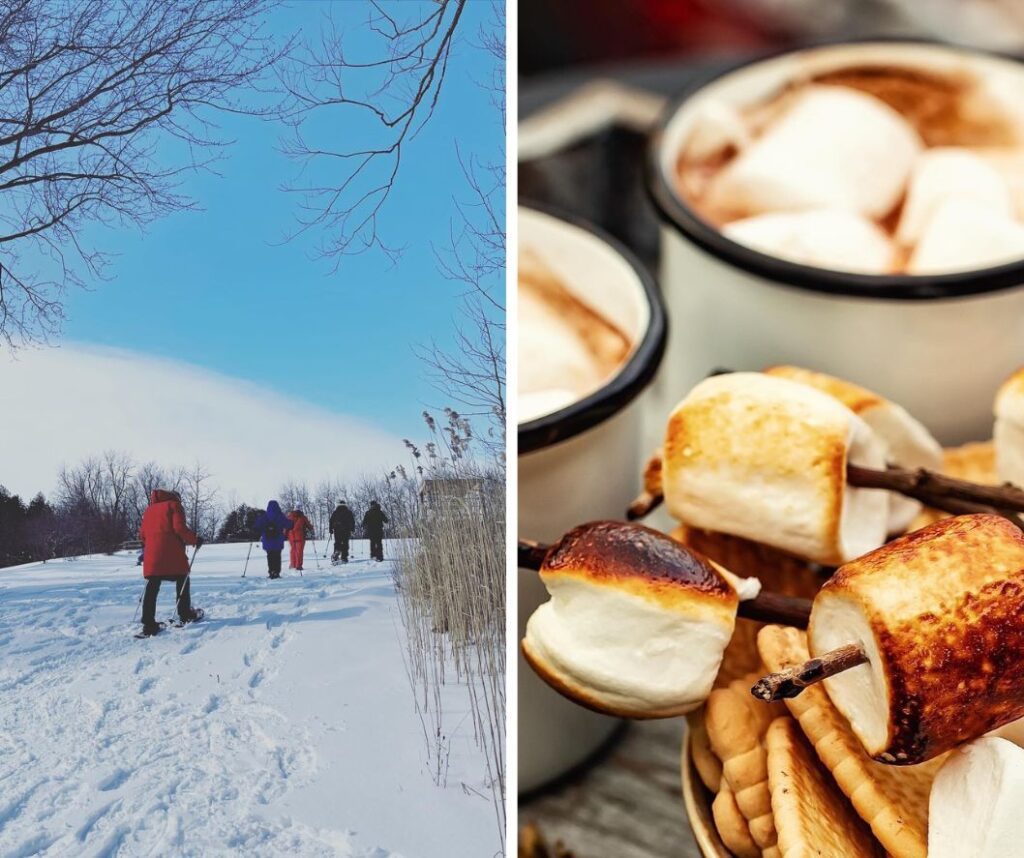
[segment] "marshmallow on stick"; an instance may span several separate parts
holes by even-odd
[[[929,803],[928,858],[990,858],[1019,855],[1024,851],[1024,815],[1020,812],[1024,803],[1024,750],[1001,738],[982,738],[954,751],[943,764],[933,783]]]
[[[711,377],[697,385],[675,410],[669,420],[663,454],[662,481],[664,499],[670,513],[688,525],[747,538],[826,565],[837,565],[883,545],[888,529],[889,497],[887,492],[853,487],[847,481],[848,463],[876,470],[885,468],[885,445],[860,417],[831,396],[802,383],[759,373],[742,372]]]
[[[1019,369],[1000,388],[996,396],[995,405],[994,443],[996,456],[996,468],[999,479],[1024,487],[1024,369]]]
[[[760,252],[799,263],[828,269],[869,274],[884,274],[892,271],[894,263],[894,249],[889,239],[877,225],[859,214],[837,209],[816,209],[807,211],[766,213],[733,221],[722,228],[723,234],[730,239]]]
[[[521,648],[529,664],[553,688],[581,705],[619,717],[658,718],[685,714],[703,703],[712,687],[738,615],[805,625],[810,606],[807,600],[760,593],[757,579],[741,579],[662,533],[642,526],[601,520],[576,527],[551,547],[520,543],[520,566],[537,569],[552,598],[530,616]]]
[[[938,442],[924,426],[900,406],[862,387],[826,374],[792,366],[777,366],[763,370],[766,374],[804,383],[831,395],[864,420],[886,446],[886,462],[908,469],[923,468],[939,472],[943,466],[943,451]],[[894,494],[890,498],[888,533],[904,532],[922,508],[921,503],[913,499]]]
[[[830,653],[855,645],[864,653],[860,663],[822,680],[828,695],[870,755],[883,762],[909,765],[922,762],[1024,716],[1024,539],[1021,529],[997,515],[971,515],[945,519],[908,535],[840,568],[815,597],[808,630],[809,648],[813,657],[827,661]]]
[[[858,213],[872,219],[883,219],[899,202],[912,167],[923,145],[916,131],[902,116],[876,97],[843,86],[809,85],[796,95],[782,115],[715,177],[708,190],[708,202],[713,209],[741,216],[774,211],[832,208]]]

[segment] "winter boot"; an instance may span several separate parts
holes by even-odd
[[[186,616],[181,618],[180,624],[183,625],[199,621],[206,615],[202,608],[193,608]]]
[[[136,637],[149,637],[154,636],[160,633],[164,627],[165,623],[155,622],[157,623],[144,624],[140,635]]]

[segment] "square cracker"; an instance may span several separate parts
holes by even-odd
[[[779,850],[782,858],[810,858],[817,855],[835,858],[880,858],[883,854],[880,844],[874,839],[869,828],[859,817],[816,757],[795,721],[788,715],[775,719],[769,727],[766,736],[769,782]]]
[[[835,708],[821,685],[813,685],[794,698],[784,702],[842,791],[877,838],[894,858],[926,858],[928,802],[931,784],[946,755],[916,766],[895,766],[877,762],[869,756],[842,716]],[[768,670],[774,672],[806,661],[809,657],[805,633],[793,628],[772,625],[762,629],[758,637],[759,651]]]

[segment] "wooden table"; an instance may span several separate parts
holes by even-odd
[[[550,845],[559,840],[577,858],[701,858],[688,824],[681,794],[680,757],[685,719],[631,723],[606,751],[590,765],[548,790],[529,797],[519,807],[519,825],[534,822]]]

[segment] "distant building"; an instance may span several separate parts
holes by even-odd
[[[428,510],[435,513],[441,513],[451,511],[472,511],[482,513],[484,480],[477,478],[429,478],[424,480],[420,492],[420,500]]]

